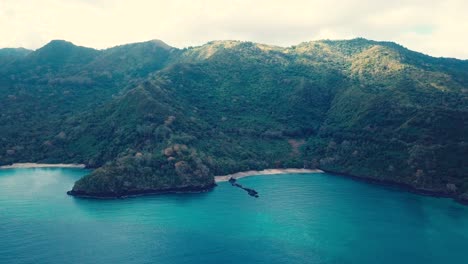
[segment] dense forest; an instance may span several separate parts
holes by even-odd
[[[202,190],[214,187],[214,176],[255,169],[276,168],[316,168],[373,180],[403,184],[422,191],[439,193],[468,201],[468,61],[432,57],[409,50],[395,43],[355,39],[342,41],[313,41],[286,48],[241,41],[213,41],[202,46],[176,49],[158,40],[99,50],[77,46],[65,41],[56,40],[35,51],[23,49],[0,49],[0,165],[18,162],[84,163],[95,171],[76,182],[73,194],[96,196],[118,196],[157,191]]]

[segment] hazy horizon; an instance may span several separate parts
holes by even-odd
[[[254,3],[257,8],[252,8],[252,2],[244,0],[226,1],[203,0],[197,1],[100,0],[46,0],[42,1],[20,0],[3,0],[0,4],[0,34],[5,37],[0,40],[0,48],[13,47],[23,47],[29,49],[37,49],[54,39],[68,40],[76,45],[102,49],[124,44],[159,39],[172,46],[179,48],[201,45],[213,40],[232,40],[249,41],[286,47],[309,41],[328,39],[333,40],[350,39],[361,37],[372,40],[395,42],[413,50],[437,57],[453,57],[461,59],[468,59],[468,51],[465,47],[468,42],[468,21],[465,17],[465,10],[468,10],[468,2],[457,0],[438,1],[434,0],[414,0],[389,2],[365,0],[330,1],[306,0],[273,1],[259,0]]]

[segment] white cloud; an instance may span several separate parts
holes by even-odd
[[[468,20],[465,13],[468,9],[468,1],[460,0],[408,0],[404,1],[362,0],[267,0],[173,0],[167,1],[147,0],[0,0],[0,47],[23,46],[29,48],[38,48],[52,39],[66,39],[76,44],[98,48],[104,48],[120,44],[147,40],[156,38],[178,47],[203,44],[208,41],[218,39],[239,39],[285,46],[296,44],[300,42],[319,39],[340,39],[356,37],[365,37],[371,39],[395,41],[411,49],[437,56],[447,56],[468,59]]]

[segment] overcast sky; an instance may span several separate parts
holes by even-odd
[[[435,56],[454,57],[468,60],[468,0],[285,0],[131,0],[0,0],[0,47],[21,47],[36,49],[53,39],[66,39],[76,44],[100,49],[126,43],[160,39],[172,46],[181,47],[200,45],[212,40],[228,39],[243,40],[286,46],[297,44],[301,42],[320,39],[347,39],[357,37],[364,37],[370,39],[395,41],[411,49]]]

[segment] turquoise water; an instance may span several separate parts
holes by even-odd
[[[89,200],[70,197],[64,193],[87,171],[76,169],[16,169],[12,170],[0,170],[0,263],[221,263],[457,263],[465,263],[468,243],[468,208],[449,200],[421,196],[386,187],[371,185],[341,177],[325,174],[303,174],[245,178],[238,181],[243,185],[257,190],[261,196],[257,200],[240,189],[223,182],[212,193],[156,196],[119,200]]]

